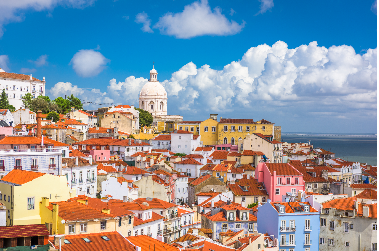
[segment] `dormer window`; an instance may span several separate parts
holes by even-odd
[[[229,212],[229,216],[228,219],[229,221],[233,221],[234,219],[234,213],[233,212]]]
[[[280,206],[279,209],[280,214],[281,213],[285,213],[285,209],[284,206]]]
[[[304,208],[304,212],[309,212],[309,205],[305,205]]]

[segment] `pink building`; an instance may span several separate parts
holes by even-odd
[[[305,191],[305,184],[303,180],[303,175],[296,169],[292,165],[284,163],[259,163],[255,171],[255,176],[258,180],[258,182],[263,182],[267,191],[269,195],[269,199],[273,202],[282,202],[282,196],[288,193],[295,194],[300,190]]]
[[[92,150],[91,149],[90,154],[96,162],[97,161],[108,161],[110,158],[110,150]]]

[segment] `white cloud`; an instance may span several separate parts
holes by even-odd
[[[135,76],[131,76],[127,78],[126,78],[124,82],[119,82],[117,83],[116,79],[109,80],[108,91],[113,100],[114,99],[116,103],[121,103],[138,104],[138,100],[139,94],[144,84],[148,82],[148,79],[142,78],[143,77],[137,78],[133,77]]]
[[[24,74],[27,73],[31,73],[36,72],[36,69],[31,68],[33,69],[27,68],[21,68],[20,71],[20,73]]]
[[[177,38],[186,39],[198,36],[209,35],[213,35],[222,36],[235,34],[241,31],[244,26],[244,23],[240,24],[234,21],[229,21],[221,12],[220,8],[216,8],[212,11],[206,0],[202,0],[201,2],[195,2],[189,5],[185,6],[183,12],[172,14],[173,13],[168,13],[161,17],[154,27],[159,29],[161,33],[176,37]]]
[[[261,2],[260,11],[256,14],[262,14],[269,10],[270,9],[274,7],[274,3],[273,0],[258,0]]]
[[[371,11],[375,14],[377,14],[377,0],[375,0],[371,7]]]
[[[140,13],[139,12],[136,16],[135,22],[143,24],[142,28],[141,28],[144,32],[153,33],[153,31],[150,27],[151,23],[151,21],[148,17],[148,15],[144,12]]]
[[[232,16],[237,12],[235,10],[231,8],[230,13],[231,17]]]
[[[9,60],[8,55],[0,55],[0,68],[7,72],[9,71],[8,64],[9,64]]]
[[[104,69],[106,65],[110,60],[106,59],[101,53],[94,50],[79,50],[72,58],[70,63],[75,71],[79,76],[86,77],[92,77],[98,75]]]
[[[41,55],[36,61],[30,60],[28,61],[34,64],[38,67],[40,67],[48,64],[47,59],[48,55]]]
[[[95,0],[21,0],[23,1],[17,0],[12,0],[8,1],[4,0],[0,2],[0,38],[3,34],[4,30],[4,25],[8,23],[14,22],[18,22],[22,21],[24,17],[24,13],[28,10],[40,11],[47,10],[51,10],[58,5],[61,5],[74,8],[84,8],[90,5],[92,5]]]

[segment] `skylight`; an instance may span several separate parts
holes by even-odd
[[[101,238],[107,241],[111,240],[106,236],[101,236]]]
[[[83,238],[83,240],[87,243],[92,242],[87,238]]]
[[[65,239],[64,242],[66,244],[71,244],[71,242],[70,241]]]

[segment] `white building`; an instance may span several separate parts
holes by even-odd
[[[178,173],[175,183],[175,203],[177,204],[186,203],[187,205],[188,201],[188,177],[185,175],[179,175]]]
[[[190,158],[186,159],[184,159],[181,161],[175,163],[175,170],[179,172],[183,173],[187,176],[191,178],[196,178],[200,176],[200,170],[203,165],[199,162],[194,159]]]
[[[2,120],[6,122],[9,126],[15,126],[14,122],[14,118],[11,112],[7,109],[0,109],[0,120]]]
[[[33,112],[28,109],[29,108],[23,109],[21,108],[12,113],[15,125],[20,124],[35,124],[36,122],[36,113]]]
[[[140,93],[139,98],[139,106],[140,108],[149,112],[154,116],[167,115],[167,93],[164,88],[157,79],[157,72],[154,68],[150,72],[150,77],[149,81],[143,87]]]
[[[176,130],[175,131],[171,133],[171,151],[175,152],[176,153],[193,154],[195,152],[196,148],[201,146],[200,135],[194,135],[190,132],[186,131]]]
[[[94,198],[96,197],[97,185],[97,166],[92,164],[92,160],[88,161],[84,159],[76,157],[77,158],[63,158],[63,162],[64,164],[62,170],[62,175],[66,175],[68,185],[71,189],[76,190],[76,195],[83,195]]]
[[[138,187],[137,187],[131,182],[122,177],[109,177],[108,179],[102,182],[101,187],[102,187],[101,196],[104,197],[109,195],[114,199],[119,199],[125,201],[132,201],[138,198]]]
[[[94,127],[98,125],[97,116],[94,115],[86,112],[82,110],[72,110],[71,112],[70,110],[69,117],[70,119],[74,119],[88,125],[90,127]],[[83,128],[84,130],[84,127]]]
[[[150,140],[150,144],[151,144],[153,149],[165,149],[170,150],[171,148],[171,135],[167,134],[161,134]]]
[[[23,107],[22,98],[26,93],[31,93],[34,98],[45,95],[45,76],[42,81],[38,79],[32,77],[32,74],[28,75],[12,73],[8,73],[4,71],[4,70],[0,68],[0,90],[4,89],[8,97],[9,103],[14,106],[17,110]]]

